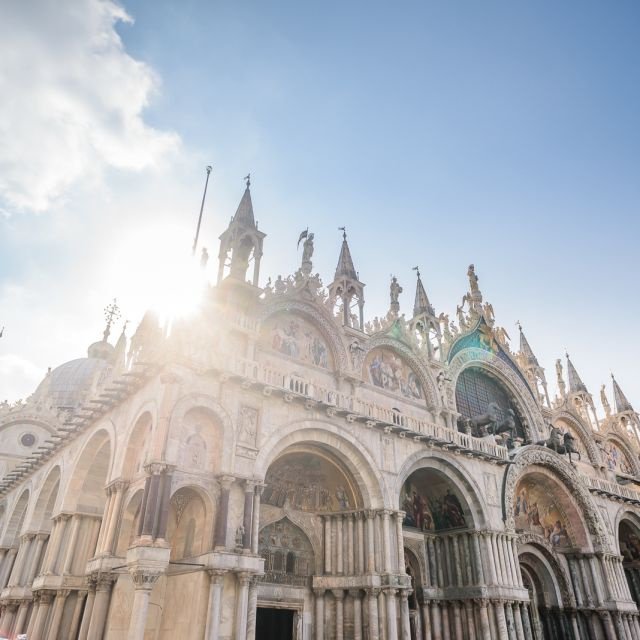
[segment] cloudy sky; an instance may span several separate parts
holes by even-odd
[[[49,367],[82,355],[103,330],[103,308],[115,296],[131,324],[168,288],[179,288],[170,267],[189,255],[207,163],[214,165],[202,232],[203,243],[216,255],[217,237],[233,213],[243,191],[242,177],[251,171],[255,214],[267,236],[262,280],[297,267],[296,239],[307,225],[316,235],[316,267],[329,281],[340,246],[339,226],[346,225],[355,262],[366,285],[368,317],[387,311],[389,275],[396,274],[405,291],[401,301],[408,312],[413,302],[413,266],[419,265],[435,309],[453,313],[467,285],[466,266],[474,261],[485,298],[492,302],[499,322],[515,338],[518,319],[552,381],[555,360],[567,349],[594,396],[612,369],[632,401],[640,407],[640,378],[637,374],[638,244],[640,197],[640,5],[636,0],[584,1],[579,6],[547,0],[527,4],[507,1],[299,3],[186,1],[8,0],[0,11],[0,322],[0,399],[28,396]]]

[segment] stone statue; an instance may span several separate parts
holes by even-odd
[[[600,396],[603,407],[607,418],[611,416],[611,407],[609,403],[608,399],[606,395],[606,385],[602,384],[600,391]]]
[[[205,269],[207,265],[209,259],[209,255],[207,250],[206,247],[203,247],[202,250],[200,262],[201,269]]]
[[[314,251],[314,243],[313,245],[314,238],[314,234],[310,233],[306,238],[303,245],[303,249],[302,262],[310,262]]]
[[[277,294],[281,294],[285,292],[286,288],[286,284],[280,275],[279,274],[274,285],[276,295]]]
[[[398,282],[396,276],[392,276],[390,287],[390,295],[391,305],[399,305],[399,294],[403,293],[403,289]]]
[[[470,264],[468,268],[467,274],[469,279],[469,283],[470,289],[471,294],[480,294],[478,282],[479,278],[475,273],[475,269],[474,264]]]
[[[501,346],[508,348],[508,341],[511,339],[507,332],[503,327],[498,327],[494,329],[494,334],[496,339]]]
[[[563,377],[563,368],[561,359],[557,359],[555,365],[558,385],[561,397],[564,399],[566,396],[566,388],[565,383]]]
[[[458,322],[461,331],[465,331],[468,327],[467,326],[467,322],[465,317],[464,310],[462,306],[458,305],[456,309],[456,313],[458,318]]]
[[[244,544],[244,540],[245,530],[244,526],[241,524],[236,528],[235,545],[237,547],[242,548]]]
[[[495,320],[494,310],[492,304],[488,302],[486,302],[483,309],[485,321],[490,325],[494,325],[493,324]]]

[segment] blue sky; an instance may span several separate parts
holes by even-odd
[[[635,324],[640,311],[637,289],[638,210],[640,206],[640,5],[633,0],[604,3],[513,2],[319,3],[124,2],[121,6],[132,21],[112,5],[90,0],[79,3],[38,0],[46,19],[34,20],[29,8],[12,7],[11,50],[40,60],[44,51],[52,70],[27,79],[11,70],[12,60],[0,62],[0,79],[25,102],[35,95],[37,105],[72,92],[75,106],[52,123],[49,113],[0,112],[5,122],[34,120],[49,137],[52,126],[62,128],[59,137],[30,139],[22,126],[0,128],[0,142],[11,139],[11,152],[0,152],[0,308],[7,331],[0,344],[0,395],[25,395],[48,366],[79,356],[100,333],[103,306],[117,295],[131,320],[138,320],[142,304],[112,267],[126,252],[131,270],[168,227],[189,248],[207,163],[215,165],[201,236],[212,252],[243,191],[242,177],[251,170],[255,214],[267,235],[263,276],[294,272],[298,231],[309,226],[316,236],[315,268],[329,281],[339,248],[338,226],[346,225],[355,262],[366,285],[368,317],[387,311],[389,274],[397,275],[405,291],[400,301],[409,312],[415,288],[411,268],[418,263],[435,309],[453,313],[466,287],[466,266],[474,261],[485,298],[493,303],[498,321],[515,338],[518,319],[552,381],[555,361],[567,349],[594,396],[612,369],[633,403],[640,405]],[[71,75],[60,71],[85,56],[88,62]]]

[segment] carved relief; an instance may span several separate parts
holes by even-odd
[[[253,407],[241,406],[238,419],[238,439],[240,443],[254,447],[256,446],[259,411]]]

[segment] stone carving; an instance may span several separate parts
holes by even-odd
[[[189,491],[179,491],[174,494],[171,500],[175,508],[176,524],[179,524],[183,514],[186,508],[192,499],[194,494]]]
[[[245,533],[245,529],[243,525],[242,524],[237,527],[235,535],[235,544],[236,548],[242,548],[243,546]]]
[[[611,407],[608,400],[606,393],[606,385],[602,384],[600,390],[600,394],[601,402],[607,418],[611,416]]]
[[[254,408],[246,406],[241,406],[239,413],[238,424],[238,438],[241,443],[254,447],[256,444],[258,424],[258,410]]]

